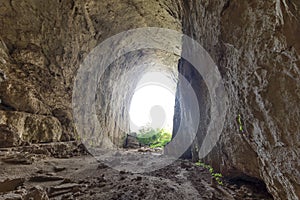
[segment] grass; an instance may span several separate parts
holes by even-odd
[[[208,169],[213,178],[216,180],[219,185],[223,185],[223,183],[221,179],[223,177],[221,173],[215,173],[213,168],[211,168],[213,167],[209,165],[201,162],[199,161],[195,163],[197,166],[200,166],[204,168]]]
[[[172,134],[167,131],[163,129],[144,128],[138,132],[137,137],[138,140],[141,144],[149,146],[151,148],[163,147],[171,140]]]
[[[239,113],[237,119],[238,120],[239,128],[239,129],[242,133],[244,131],[242,121],[241,116]]]

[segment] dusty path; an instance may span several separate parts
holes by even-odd
[[[94,157],[87,155],[71,154],[69,158],[54,158],[53,156],[45,155],[43,151],[33,153],[29,153],[1,150],[0,155],[1,160],[0,165],[0,199],[29,199],[33,196],[33,199],[89,199],[112,200],[125,200],[142,199],[156,200],[154,199],[174,200],[227,199],[247,199],[252,200],[257,199],[272,199],[263,191],[258,190],[251,185],[245,185],[230,184],[225,181],[223,185],[211,184],[211,176],[207,169],[200,167],[189,161],[183,160],[177,160],[172,164],[164,168],[143,173],[132,173],[131,170],[134,162],[128,162],[128,158],[133,157],[145,158],[145,162],[139,164],[142,167],[151,165],[151,160],[158,156],[164,157],[156,153],[132,151],[120,151],[109,163],[116,164],[123,169],[118,170],[107,166],[107,162],[98,161]]]

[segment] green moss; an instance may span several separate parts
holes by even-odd
[[[239,113],[237,119],[239,125],[239,129],[242,133],[244,131],[242,121],[241,116]]]
[[[215,173],[213,168],[209,165],[201,162],[199,161],[195,163],[197,166],[200,166],[204,168],[208,169],[213,178],[216,180],[219,185],[223,185],[223,183],[221,179],[223,177],[221,173]]]

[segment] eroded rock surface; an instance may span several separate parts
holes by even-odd
[[[299,146],[300,129],[298,123],[300,116],[299,97],[300,81],[299,67],[300,41],[298,36],[300,25],[299,1],[276,0],[272,1],[245,1],[229,0],[227,1],[189,1],[184,4],[183,25],[183,31],[201,43],[210,54],[219,68],[229,97],[229,107],[224,128],[219,143],[205,159],[228,175],[237,176],[241,173],[264,180],[275,199],[300,199]],[[197,84],[191,79],[192,84],[196,85],[200,94],[204,90],[202,99],[199,103],[203,115],[209,114],[209,101],[205,100],[205,84],[200,79]],[[205,128],[208,122],[203,121],[197,136],[197,141],[192,148],[193,156],[196,159],[203,140],[205,136]],[[178,95],[182,100],[181,112],[189,112],[188,97]],[[179,68],[187,78],[191,75],[186,68],[192,68],[187,64],[181,64]]]
[[[0,97],[1,123],[14,127],[22,140],[32,142],[66,141],[78,138],[74,126],[72,112],[72,92],[77,70],[84,59],[91,50],[106,39],[118,33],[135,28],[156,26],[173,29],[180,31],[181,27],[179,19],[179,4],[171,1],[156,1],[148,2],[136,0],[124,1],[117,0],[113,1],[81,1],[77,0],[59,1],[45,1],[41,2],[27,1],[18,2],[6,0],[0,2]],[[147,61],[153,53],[134,52],[119,59],[103,77],[99,83],[104,89],[98,94],[99,103],[103,103],[98,115],[101,119],[101,132],[102,146],[110,147],[114,144],[122,144],[120,140],[129,129],[128,122],[128,112],[131,98],[135,85],[144,69],[136,70],[132,65],[151,64]],[[124,130],[119,130],[114,121],[124,124]],[[130,69],[132,74],[121,78]],[[111,97],[115,97],[115,102],[110,104]],[[177,63],[174,64],[173,71]]]
[[[300,98],[299,53],[300,49],[299,32],[300,6],[298,0],[245,1],[233,0],[191,1],[176,1],[166,0],[150,1],[130,0],[96,1],[92,0],[86,1],[75,0],[39,1],[28,0],[24,1],[3,0],[0,4],[0,119],[0,147],[7,147],[30,143],[65,141],[79,139],[74,126],[72,112],[72,91],[77,70],[84,59],[95,46],[111,36],[126,30],[141,27],[162,27],[180,31],[196,39],[208,51],[219,68],[229,97],[229,107],[224,129],[219,143],[206,159],[216,168],[229,176],[247,175],[263,180],[271,194],[277,199],[300,199],[299,153],[300,130],[298,124],[300,120],[299,104]],[[125,132],[129,129],[128,111],[135,84],[145,71],[132,68],[134,64],[149,64],[150,68],[156,64],[151,60],[154,55],[164,58],[168,56],[164,52],[146,51],[132,52],[119,58],[106,72],[99,83],[98,103],[104,106],[96,111],[102,130],[98,139],[102,141],[101,145],[110,148],[115,144],[120,145]],[[192,81],[196,92],[200,99],[201,125],[195,142],[191,149],[192,157],[196,159],[209,119],[209,103],[206,98],[205,85],[200,76]],[[187,195],[176,182],[171,184],[160,192],[179,190],[176,196]],[[189,77],[189,64],[182,61],[179,66],[179,71]],[[33,195],[46,196],[39,188],[34,188]],[[189,112],[189,108],[184,106],[185,102],[182,97],[181,112]],[[148,182],[154,187],[156,179],[146,178],[144,184]],[[139,183],[141,178],[132,177],[128,180]],[[106,186],[103,195],[113,195],[107,193],[112,187]],[[122,131],[114,122],[120,122],[125,127]],[[65,145],[58,145],[57,149],[64,152]],[[30,147],[33,151],[40,152],[45,151],[38,148]],[[169,72],[176,70],[171,62]],[[132,74],[127,77],[123,76],[126,71]],[[125,194],[124,198],[134,197],[130,194]],[[46,151],[50,154],[56,154],[52,150]],[[114,198],[119,198],[120,193],[116,193]],[[236,119],[241,115],[241,123]],[[126,190],[135,188],[124,186]],[[213,193],[207,196],[213,199]],[[175,121],[179,115],[175,113]],[[88,131],[94,127],[89,126]]]

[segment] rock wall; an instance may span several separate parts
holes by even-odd
[[[229,107],[224,128],[219,143],[205,160],[225,174],[232,177],[246,175],[264,180],[268,189],[275,199],[300,199],[299,146],[300,129],[298,125],[300,118],[300,80],[299,67],[300,41],[299,37],[300,23],[300,6],[298,1],[275,0],[271,1],[248,1],[228,0],[226,1],[184,1],[183,12],[183,32],[189,35],[201,43],[210,54],[218,66],[223,78],[229,98]],[[198,150],[205,135],[205,121],[198,131],[196,140],[192,148],[193,157],[197,160]],[[187,105],[181,105],[181,113],[189,111]],[[179,93],[177,97],[182,99],[182,104],[187,97]],[[199,106],[204,111],[209,110],[203,104]],[[180,68],[192,67],[186,64],[178,66]],[[181,70],[186,77],[190,75],[185,70]],[[199,79],[199,88],[203,82]]]
[[[157,1],[147,2],[138,0],[88,1],[73,0],[37,1],[32,0],[16,1],[5,0],[0,2],[0,108],[1,112],[0,123],[5,126],[5,130],[14,130],[12,141],[36,142],[64,141],[78,139],[73,121],[72,104],[72,91],[77,69],[89,52],[100,43],[111,36],[120,32],[139,27],[149,27],[153,26],[181,30],[180,22],[177,15],[179,9],[178,4],[171,1]],[[112,138],[119,138],[120,132],[116,131],[116,127],[112,126],[112,122],[123,120],[119,115],[123,106],[119,101],[117,108],[112,108],[109,102],[112,94],[116,94],[124,88],[118,86],[115,81],[119,78],[126,66],[128,59],[137,60],[141,54],[132,54],[114,63],[118,66],[110,73],[105,74],[100,84],[107,85],[105,89],[105,95],[101,97],[107,108],[98,112],[103,122],[103,134],[109,135],[113,133]],[[127,109],[131,93],[126,94],[125,110]],[[138,79],[144,71],[137,71],[133,79]],[[114,109],[120,111],[117,115],[110,113]],[[143,60],[147,63],[147,52]],[[132,82],[134,87],[135,80],[126,80]],[[127,121],[125,117],[123,122]]]
[[[229,108],[224,129],[218,144],[205,159],[223,173],[230,176],[248,175],[263,180],[272,194],[277,199],[300,199],[299,153],[300,129],[297,123],[300,119],[299,104],[300,97],[299,62],[300,42],[298,37],[300,30],[300,3],[296,0],[245,1],[233,0],[224,0],[198,1],[190,0],[174,1],[168,0],[150,1],[134,0],[92,1],[69,0],[43,1],[25,0],[21,1],[9,0],[1,0],[0,5],[0,130],[0,147],[12,146],[28,142],[44,142],[72,140],[76,138],[76,131],[74,127],[72,113],[72,94],[74,78],[80,64],[91,50],[107,38],[119,32],[139,27],[162,27],[182,31],[197,40],[210,54],[219,67],[229,98]],[[142,56],[137,52],[119,59],[111,68],[111,73],[107,72],[99,84],[106,86],[98,103],[107,105],[98,111],[98,117],[102,120],[103,131],[114,143],[118,143],[124,131],[120,131],[112,122],[122,121],[127,128],[126,117],[121,110],[128,107],[134,86],[140,76],[148,70],[135,71],[130,69],[131,61],[138,60],[144,63],[151,63],[153,52],[148,52]],[[199,99],[199,105],[202,116],[197,137],[191,149],[191,155],[197,160],[197,151],[203,139],[209,117],[209,103],[205,89],[205,85],[199,76],[192,78],[189,64],[182,60],[178,70],[191,81]],[[177,111],[184,112],[189,111],[184,99],[189,98],[178,91]],[[128,88],[128,94],[117,86],[119,78],[125,84],[128,80],[134,83]],[[115,104],[111,104],[110,98],[119,94],[127,96],[125,102],[117,98]],[[122,79],[122,72],[138,73],[130,79]]]

